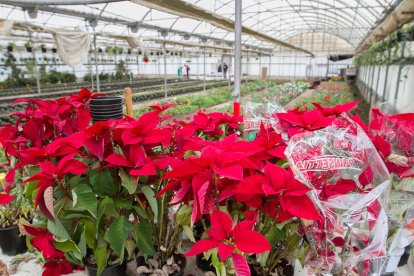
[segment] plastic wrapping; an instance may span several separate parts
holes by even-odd
[[[412,193],[392,190],[391,191],[387,214],[388,214],[389,235],[388,240],[388,260],[387,264],[384,268],[383,272],[394,272],[401,257],[404,252],[406,247],[413,243],[414,239],[414,196]]]
[[[393,153],[401,155],[408,157],[414,157],[414,113],[408,113],[404,114],[392,115],[392,116],[381,113],[379,109],[372,109],[370,115],[370,119],[369,128],[371,133],[380,135],[384,139],[390,143],[392,148]]]
[[[266,104],[250,102],[246,102],[243,106],[244,139],[250,141],[255,139],[257,133],[260,129],[260,125],[263,124],[265,128],[271,127],[278,133],[282,133],[281,128],[279,120],[276,116],[270,116],[276,113],[280,113],[285,112],[284,108],[274,103],[266,103]]]
[[[304,263],[312,268],[326,273],[353,272],[359,275],[366,275],[373,272],[380,272],[386,252],[386,245],[388,229],[388,220],[386,214],[390,183],[390,178],[387,168],[371,141],[363,130],[344,113],[334,120],[330,126],[323,129],[296,134],[290,140],[285,152],[292,170],[296,178],[312,189],[310,196],[319,210],[324,219],[320,221],[303,221],[306,236],[311,244],[311,248]]]
[[[390,144],[390,155],[384,156],[387,166],[394,174],[388,209],[387,213],[389,221],[388,250],[388,260],[387,264],[384,268],[383,272],[393,272],[396,268],[401,255],[404,253],[405,248],[414,242],[414,180],[412,167],[414,166],[414,113],[391,115],[384,114],[378,109],[372,109],[370,116],[369,130],[373,135],[378,135]]]

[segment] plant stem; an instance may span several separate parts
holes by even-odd
[[[348,229],[346,233],[344,241],[344,245],[342,249],[340,254],[341,258],[341,262],[340,275],[345,275],[344,271],[344,267],[345,257],[349,241],[351,236],[350,235],[351,231],[351,227],[348,227]]]
[[[165,192],[162,196],[161,201],[161,206],[160,215],[158,220],[159,226],[160,224],[159,231],[159,240],[160,244],[162,244],[163,238],[164,226],[165,206],[165,202],[167,194]]]

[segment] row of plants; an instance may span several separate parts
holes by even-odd
[[[41,85],[42,83],[42,88],[46,88],[44,91],[49,91],[45,86],[52,84],[61,83],[72,83],[76,81],[76,77],[74,74],[67,72],[60,72],[54,69],[47,71],[45,64],[36,64],[34,59],[26,59],[23,64],[18,64],[16,59],[12,53],[7,52],[2,60],[4,60],[4,68],[7,70],[8,78],[0,84],[2,88],[10,88],[21,87],[23,91],[26,86],[36,86],[36,65],[38,68],[38,72]],[[100,74],[103,80],[107,78],[108,79],[116,80],[129,79],[131,74],[127,68],[124,61],[120,61],[116,64],[115,73],[111,75],[103,73]],[[86,74],[84,80],[90,81],[91,74]],[[37,89],[27,89],[29,93]],[[81,89],[82,86],[78,86],[74,89]],[[3,70],[0,74],[4,74]],[[6,92],[14,92],[10,90]]]
[[[133,89],[133,101],[136,102],[162,98],[165,96],[164,85],[157,85],[155,86],[146,87],[135,89]],[[187,81],[174,83],[169,87],[168,96],[173,96],[203,90],[204,86],[201,81]],[[16,119],[10,115],[11,112],[18,111],[24,109],[25,104],[17,104],[15,105],[4,105],[0,106],[0,109],[2,116],[0,116],[0,123],[13,123]],[[206,89],[210,89],[222,86],[228,85],[228,81],[209,81],[205,84]],[[121,89],[119,90],[114,90],[106,92],[109,95],[123,95],[125,90]],[[38,95],[38,98],[47,99],[56,97],[56,95]],[[67,92],[63,92],[62,94],[67,94]]]
[[[123,54],[129,54],[127,55],[134,54],[140,55],[147,54],[152,56],[154,55],[158,56],[163,55],[163,50],[154,50],[146,51],[141,49],[137,49],[125,48],[114,46],[108,46],[104,49],[102,48],[98,48],[97,51],[99,53],[116,54],[122,55]],[[27,52],[31,53],[34,50],[39,50],[43,53],[47,53],[49,49],[53,53],[57,53],[57,48],[52,48],[48,49],[44,44],[40,44],[37,48],[33,48],[32,42],[27,42],[23,45]],[[166,50],[166,54],[178,56],[183,56],[183,51]],[[14,43],[9,43],[6,48],[8,52],[12,52],[19,49]]]
[[[27,52],[31,53],[34,49],[32,43],[29,41],[24,44],[24,48],[25,48]],[[8,52],[12,52],[19,49],[14,43],[9,43],[7,46],[7,50]],[[44,44],[40,44],[37,49],[41,51],[42,53],[46,53],[48,49],[46,47]],[[52,48],[51,51],[53,53],[57,53],[57,49],[56,48]]]
[[[182,87],[169,89],[167,93],[169,97],[183,94],[198,91],[200,91],[204,89],[211,89],[219,87],[228,85],[230,83],[227,81],[209,81],[209,82],[193,85],[187,85]],[[165,96],[165,92],[163,88],[162,90],[150,91],[136,94],[134,93],[132,98],[134,103],[135,102],[146,101],[148,100],[162,98]]]
[[[409,54],[402,57],[401,53],[404,45],[408,42],[414,41],[414,23],[406,24],[396,31],[388,35],[382,40],[378,42],[374,42],[371,47],[355,57],[355,64],[359,66],[376,65],[390,65],[399,60],[402,65],[411,64],[414,62],[413,57],[413,53],[409,52]]]
[[[308,110],[312,110],[316,108],[314,103],[325,106],[331,107],[348,102],[360,101],[359,108],[356,108],[355,110],[364,122],[368,122],[369,113],[370,107],[369,105],[362,96],[356,86],[343,83],[329,83],[325,85],[321,85],[313,92],[311,96],[303,99],[297,103],[297,106]]]
[[[386,214],[390,183],[389,169],[399,180],[413,178],[414,137],[410,130],[414,123],[413,114],[389,116],[374,109],[369,129],[357,115],[347,115],[358,104],[354,102],[328,107],[316,105],[316,109],[308,111],[296,109],[281,113],[263,113],[253,140],[245,141],[241,137],[250,125],[240,117],[219,113],[206,114],[200,111],[189,121],[166,121],[165,112],[175,104],[154,105],[137,119],[129,117],[90,124],[89,101],[101,96],[84,89],[78,94],[55,100],[29,100],[25,111],[15,115],[21,118],[13,125],[5,125],[0,131],[0,143],[5,150],[9,165],[4,192],[0,194],[3,212],[15,204],[20,195],[33,204],[35,217],[31,223],[22,216],[19,224],[21,233],[27,236],[31,246],[43,255],[44,276],[70,273],[76,265],[85,265],[90,273],[96,267],[98,276],[109,267],[125,265],[127,259],[136,258],[138,262],[137,274],[142,275],[170,275],[184,271],[185,257],[197,255],[211,263],[217,275],[272,275],[292,275],[294,258],[316,272],[346,275],[367,275],[382,272],[376,265],[393,246],[386,246],[388,223]],[[404,241],[412,243],[414,236],[414,212],[397,213],[403,220],[394,232],[398,238],[404,230]],[[183,233],[195,243],[187,253],[181,246]],[[279,128],[274,128],[270,121],[279,120]]]
[[[110,89],[112,87],[118,85],[122,86],[126,86],[132,85],[142,86],[146,86],[160,84],[164,81],[158,78],[154,79],[135,79],[129,80],[129,78],[126,80],[116,80],[112,79],[111,81],[107,80],[103,80],[100,84],[102,90]],[[91,81],[90,77],[83,82],[78,83],[74,82],[64,83],[58,87],[54,89],[53,85],[49,84],[41,84],[42,93],[51,93],[70,90],[71,91],[80,89],[84,87],[91,87]],[[37,86],[31,87],[11,88],[0,90],[0,96],[6,96],[37,94]],[[168,82],[172,82],[176,80],[173,79],[169,79]]]
[[[194,95],[176,98],[169,100],[160,101],[161,105],[168,104],[174,104],[174,106],[168,109],[164,114],[173,116],[184,115],[189,115],[197,111],[231,101],[232,99],[231,92],[232,94],[232,88],[216,88],[209,91],[205,94],[199,95]],[[260,81],[255,81],[248,83],[242,87],[241,92],[243,96],[252,94],[259,93],[266,87],[266,82]],[[134,109],[134,116],[136,117],[150,111],[150,107],[142,107]]]
[[[307,90],[310,83],[303,81],[280,83],[276,81],[270,81],[267,90],[263,93],[257,94],[253,94],[245,100],[258,103],[265,102],[273,102],[279,105],[283,106]]]

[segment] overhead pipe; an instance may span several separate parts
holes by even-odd
[[[403,25],[410,22],[414,19],[414,0],[402,0],[398,6],[386,16],[386,17],[374,30],[369,33],[367,37],[358,47],[355,51],[355,54],[358,54],[366,50],[371,47],[374,42],[379,41],[386,37],[390,33],[396,30]]]

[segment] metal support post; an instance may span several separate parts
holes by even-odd
[[[235,51],[234,82],[234,90],[233,94],[234,102],[234,115],[236,116],[240,115],[241,81],[241,44],[242,22],[242,0],[235,0],[235,44],[234,42]]]
[[[406,40],[404,40],[401,50],[401,55],[399,61],[399,65],[397,81],[396,89],[394,99],[394,104],[393,102],[394,108],[394,112],[395,110],[399,92],[400,82],[402,80],[400,80],[402,72],[403,67],[402,65],[402,61],[404,58],[404,53],[406,45]]]
[[[94,37],[93,41],[94,45],[94,55],[95,63],[96,77],[96,81],[97,91],[99,94],[100,90],[100,86],[99,71],[97,61],[97,54],[96,37],[95,26],[93,26]]]
[[[203,90],[205,93],[206,87],[206,62],[205,51],[205,47],[203,47],[203,76],[204,74],[203,79]]]
[[[268,71],[268,80],[270,80],[271,74],[270,69],[271,71],[271,55],[269,55],[269,63],[268,68],[269,66]]]
[[[383,102],[385,101],[385,97],[387,93],[386,94],[387,90],[386,92],[387,81],[389,70],[389,63],[387,63],[386,73],[385,78],[384,87],[382,100]],[[388,61],[390,60],[391,56],[391,52],[389,49],[388,53],[389,51],[388,57]]]
[[[32,43],[32,54],[34,61],[34,66],[36,77],[37,88],[38,94],[41,94],[40,79],[40,77],[37,63],[37,59],[36,57],[34,43]],[[31,32],[30,35],[30,41],[32,41],[31,38]]]
[[[167,98],[168,94],[168,90],[167,77],[167,73],[166,56],[166,44],[164,41],[163,46],[163,53],[164,69],[164,90],[165,98]]]

